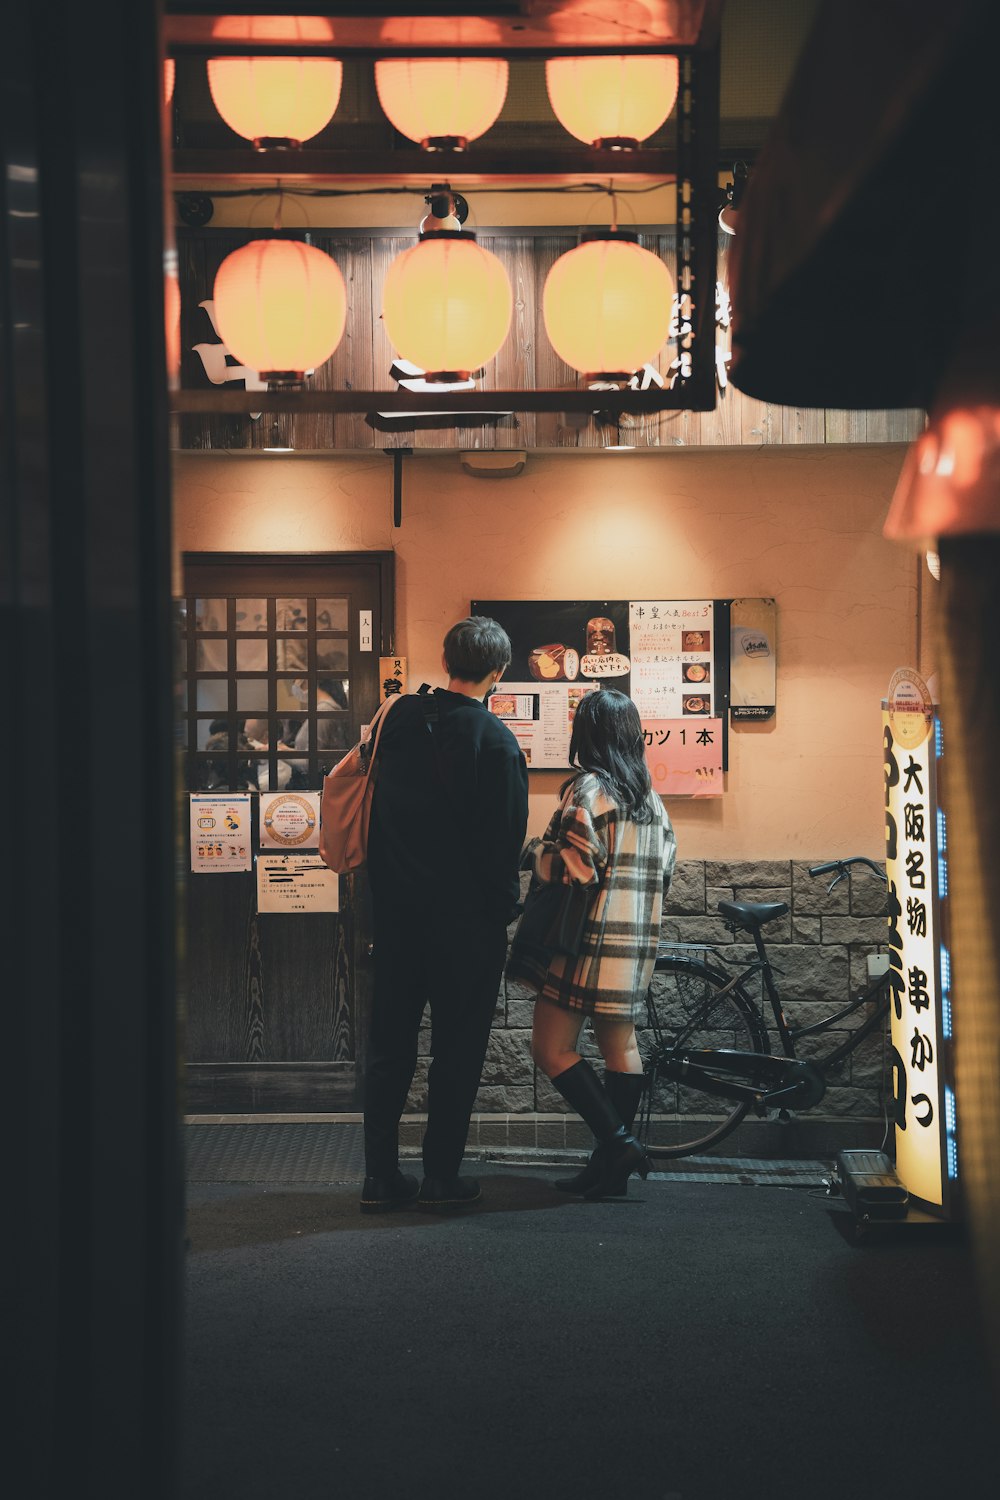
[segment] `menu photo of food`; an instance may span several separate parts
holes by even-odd
[[[711,679],[711,661],[684,662],[682,669],[683,681],[693,683],[709,683]]]
[[[567,693],[567,703],[568,723],[572,724],[577,709],[582,699],[590,693],[599,690],[598,684],[594,683],[586,684],[582,683],[569,689]]]
[[[535,720],[538,716],[538,701],[536,695],[511,693],[501,691],[490,694],[488,706],[491,713],[503,720]]]
[[[711,711],[711,700],[709,696],[693,695],[685,695],[683,701],[683,714],[688,715],[696,715],[709,716]]]
[[[541,681],[576,680],[580,667],[580,657],[576,650],[561,643],[552,643],[532,648],[528,658],[528,669],[533,678]]]
[[[580,664],[580,668],[584,675],[593,678],[602,678],[627,675],[632,667],[629,659],[617,651],[615,623],[609,618],[604,616],[594,616],[586,621],[586,652]]]
[[[711,634],[710,630],[682,630],[681,635],[681,652],[709,652],[711,645],[710,638]]]

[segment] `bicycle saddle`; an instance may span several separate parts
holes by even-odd
[[[786,914],[789,910],[787,903],[781,902],[753,903],[749,902],[719,901],[717,910],[728,921],[739,927],[749,931],[758,928],[775,919]]]

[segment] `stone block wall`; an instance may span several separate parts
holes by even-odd
[[[807,862],[791,861],[679,861],[662,921],[661,942],[703,943],[743,966],[756,955],[743,933],[731,934],[717,910],[719,900],[784,901],[789,914],[767,925],[764,933],[790,1024],[811,1024],[838,1010],[868,984],[867,957],[885,949],[884,885],[863,868],[828,892],[829,878],[810,879]],[[591,1137],[530,1058],[533,999],[524,986],[512,981],[501,986],[469,1147],[587,1148]],[[887,1046],[878,1030],[847,1057],[838,1075],[829,1077],[826,1096],[815,1109],[782,1123],[749,1119],[717,1148],[724,1155],[833,1155],[840,1148],[878,1146],[884,1134]],[[418,1068],[407,1107],[409,1126],[402,1139],[415,1145],[423,1126],[430,1031],[425,1017]],[[846,1029],[832,1028],[816,1037],[803,1039],[797,1048],[803,1058],[833,1050],[846,1036]],[[860,1026],[868,1011],[864,1009],[845,1019],[843,1028]],[[769,1006],[765,1008],[772,1048],[780,1051]],[[598,1056],[588,1027],[584,1034],[584,1055]]]

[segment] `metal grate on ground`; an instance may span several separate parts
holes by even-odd
[[[356,1184],[364,1177],[363,1133],[361,1123],[323,1122],[257,1122],[233,1124],[190,1124],[185,1127],[187,1181],[202,1184]],[[833,1172],[832,1164],[817,1161],[760,1159],[702,1156],[657,1164],[649,1180],[755,1185],[818,1186]],[[535,1151],[510,1147],[468,1151],[468,1161],[486,1161],[497,1165],[535,1167],[563,1167],[585,1161],[587,1153],[576,1151]]]
[[[299,1183],[322,1184],[360,1183],[364,1176],[363,1126],[352,1123],[290,1123],[262,1122],[253,1124],[187,1125],[185,1129],[187,1180],[192,1183]]]

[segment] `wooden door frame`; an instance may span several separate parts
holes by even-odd
[[[380,550],[363,551],[287,553],[184,551],[181,556],[182,597],[187,597],[188,569],[192,567],[273,569],[369,567],[376,564],[379,617],[379,655],[395,655],[395,552]],[[303,1075],[336,1072],[336,1064],[301,1064],[263,1063],[248,1065],[187,1062],[189,1110],[200,1113],[209,1094],[227,1099],[223,1112],[258,1112],[261,1105],[265,1113],[295,1111],[291,1100],[281,1103],[290,1081],[280,1075],[290,1072]],[[363,1081],[367,1047],[367,1024],[372,992],[370,899],[364,871],[342,878],[340,918],[349,961],[353,993],[355,1098],[363,1104]]]
[[[380,619],[380,655],[395,655],[395,551],[370,550],[364,551],[286,553],[260,552],[186,551],[181,554],[181,572],[189,565],[248,566],[341,566],[378,564],[379,572]]]

